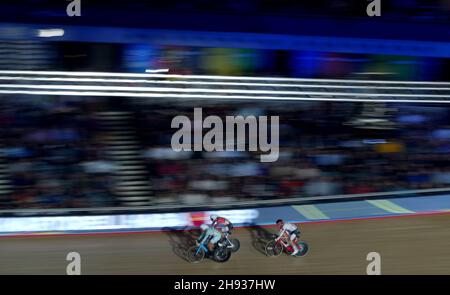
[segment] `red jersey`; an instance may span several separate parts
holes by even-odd
[[[230,221],[227,219],[222,217],[218,217],[213,223],[213,225],[216,229],[220,229],[225,227],[226,226],[230,224]]]

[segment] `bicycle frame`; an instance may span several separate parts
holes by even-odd
[[[208,246],[207,248],[204,244],[205,243],[201,243],[201,245],[200,243],[196,251],[195,255],[197,255],[200,251],[202,248],[205,252],[205,254],[208,254],[209,252]]]
[[[291,249],[292,247],[286,237],[283,237],[276,242],[276,243],[280,243],[282,244],[284,249],[293,250]],[[298,243],[298,238],[295,238],[292,242],[296,244]]]
[[[225,234],[225,239],[227,243],[228,243],[227,248],[233,248],[234,246],[234,245],[229,237],[231,235],[229,234]]]

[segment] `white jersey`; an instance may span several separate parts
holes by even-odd
[[[288,232],[290,234],[298,229],[296,225],[289,223],[284,223],[284,224],[281,229],[279,235],[280,238],[285,232]]]
[[[297,226],[293,224],[289,223],[285,223],[282,228],[283,231],[293,232],[293,231],[297,230]]]

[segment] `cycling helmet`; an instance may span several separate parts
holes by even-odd
[[[199,227],[204,231],[205,231],[209,229],[209,226],[207,224],[203,224]]]
[[[210,215],[210,217],[211,221],[215,221],[218,217],[217,215],[214,214]]]

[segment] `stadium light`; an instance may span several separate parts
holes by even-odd
[[[41,29],[40,31],[39,29],[37,33],[38,37],[59,37],[64,35],[64,30],[62,29]]]
[[[169,72],[169,69],[153,69],[155,70],[150,69],[146,69],[145,72],[148,73],[164,73]]]

